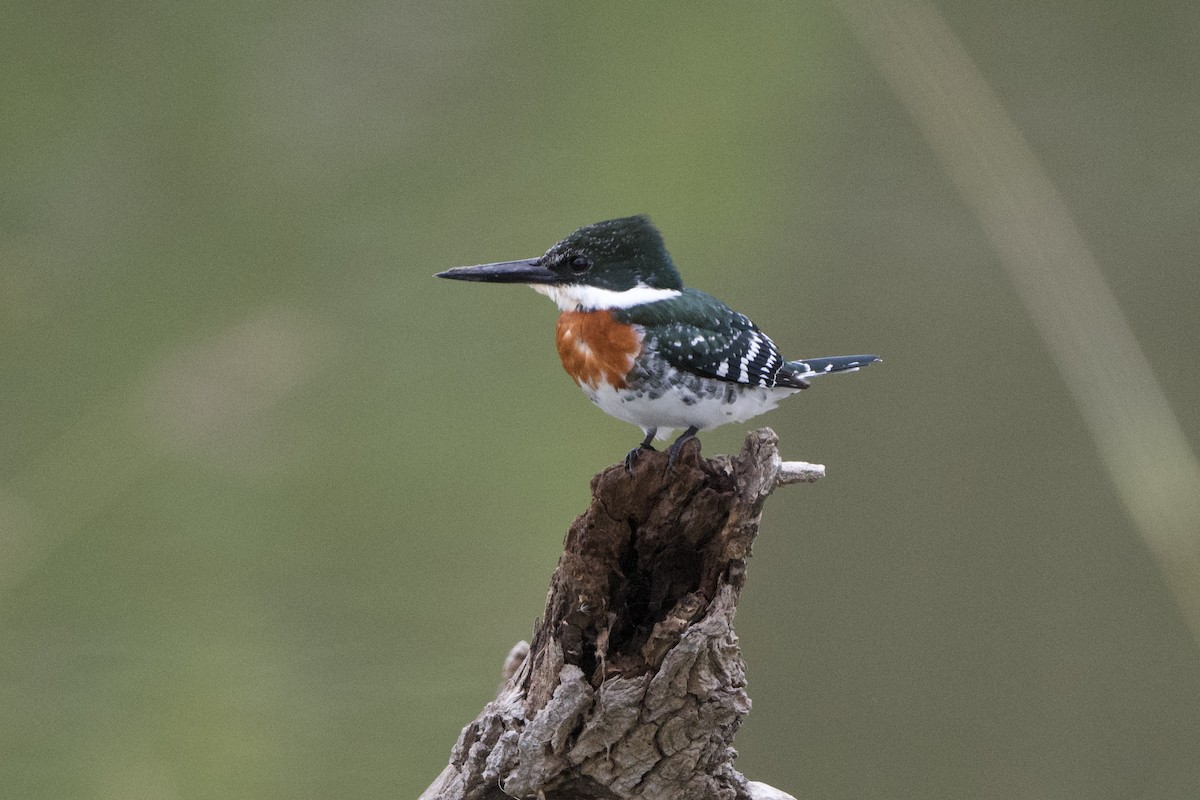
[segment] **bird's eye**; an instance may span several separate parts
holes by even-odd
[[[591,259],[583,255],[576,255],[569,262],[570,269],[575,273],[582,273],[590,269],[593,263]]]

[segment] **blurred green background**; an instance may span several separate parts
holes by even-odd
[[[737,739],[741,771],[804,798],[1200,797],[1200,651],[1115,493],[1072,399],[977,221],[835,7],[820,4],[298,3],[9,3],[0,19],[0,530],[0,796],[16,798],[414,797],[440,772],[459,731],[493,695],[507,648],[530,633],[569,522],[586,506],[589,476],[622,456],[641,434],[591,407],[556,363],[552,306],[526,289],[435,282],[437,269],[536,254],[580,224],[642,211],[656,219],[686,280],[749,314],[792,356],[879,351],[885,365],[821,384],[761,420],[780,432],[784,456],[829,464],[828,480],[779,492],[768,505],[738,620],[755,708]],[[1197,372],[1200,11],[1190,2],[1026,2],[938,4],[1072,210],[1195,448],[1200,442]],[[748,425],[705,434],[706,454],[736,450]]]

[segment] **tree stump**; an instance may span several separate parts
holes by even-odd
[[[815,480],[823,475],[822,466],[780,461],[775,432],[762,428],[749,434],[738,457],[700,458],[698,441],[686,444],[672,472],[667,470],[665,453],[644,452],[632,474],[615,464],[593,478],[591,507],[571,525],[531,644],[518,643],[505,665],[505,681],[498,694],[461,733],[445,770],[423,794],[420,800],[463,800],[644,798],[658,800],[789,798],[787,794],[747,780],[734,769],[733,737],[750,707],[743,663],[732,623],[764,502],[778,484]]]

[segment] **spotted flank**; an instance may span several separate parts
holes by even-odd
[[[621,388],[600,382],[597,386],[580,385],[587,397],[608,414],[638,426],[646,433],[654,431],[659,439],[667,439],[673,430],[694,427],[698,430],[708,430],[725,424],[745,421],[775,408],[779,402],[800,389],[783,387],[770,388],[741,384],[682,371],[668,365],[650,351],[645,351]]]

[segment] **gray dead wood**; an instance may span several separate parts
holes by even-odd
[[[591,799],[642,798],[658,800],[788,800],[790,795],[746,779],[734,769],[733,737],[749,708],[743,660],[731,625],[764,502],[777,485],[815,480],[824,474],[823,466],[780,461],[775,432],[763,428],[748,435],[738,457],[700,458],[698,443],[688,443],[673,471],[666,471],[666,454],[645,452],[631,475],[616,464],[593,478],[591,507],[572,524],[531,644],[519,643],[508,656],[499,695],[462,731],[446,769],[422,795],[421,800]]]

